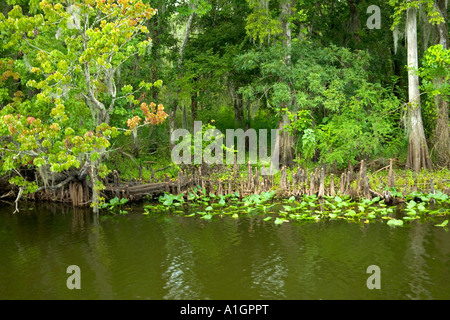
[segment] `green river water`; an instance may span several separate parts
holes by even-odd
[[[402,227],[391,227],[382,222],[360,224],[337,220],[302,223],[296,222],[277,225],[258,216],[235,219],[229,216],[218,217],[208,221],[191,217],[143,215],[141,208],[134,208],[125,215],[96,217],[88,211],[59,205],[35,204],[23,204],[19,213],[13,214],[13,207],[0,204],[0,299],[7,299],[256,299],[450,299],[450,233],[446,228],[434,227],[435,222],[410,221]],[[71,264],[80,267],[81,289],[69,290],[65,283],[70,275],[66,270]],[[371,264],[379,267],[381,289],[369,289],[366,283],[371,274],[366,271]]]

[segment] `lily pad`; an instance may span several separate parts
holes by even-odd
[[[387,225],[392,226],[401,226],[403,225],[403,221],[402,220],[392,219],[388,221],[387,224]]]
[[[279,218],[277,217],[274,222],[276,225],[283,224],[284,222],[288,222],[289,221],[283,218]]]

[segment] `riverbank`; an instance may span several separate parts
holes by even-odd
[[[125,199],[131,202],[146,199],[157,199],[161,194],[182,195],[186,198],[195,189],[204,190],[206,194],[219,197],[227,195],[236,194],[241,198],[255,194],[274,192],[274,196],[280,199],[299,198],[303,196],[315,196],[320,199],[337,196],[346,197],[353,200],[360,199],[370,200],[375,199],[383,200],[385,204],[396,204],[405,202],[407,196],[415,193],[424,194],[441,194],[450,195],[450,171],[446,169],[438,171],[421,171],[417,173],[407,170],[395,168],[395,161],[391,159],[389,165],[373,172],[368,170],[365,161],[361,161],[357,166],[349,165],[346,171],[331,173],[325,167],[307,168],[296,167],[292,169],[283,167],[276,174],[265,176],[261,175],[261,169],[252,165],[242,166],[235,165],[211,168],[207,167],[186,167],[178,171],[176,178],[170,178],[167,173],[163,178],[158,179],[153,176],[146,181],[134,177],[131,181],[123,181],[115,169],[103,182],[105,186],[100,195],[107,201],[114,198]],[[60,203],[70,203],[77,207],[89,206],[91,202],[91,191],[92,187],[88,181],[80,182],[70,176],[59,184],[39,188],[38,192],[22,195],[22,199],[37,201],[48,201]],[[3,180],[0,186],[0,200],[13,201],[17,198],[19,190]]]

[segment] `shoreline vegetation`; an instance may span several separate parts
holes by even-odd
[[[116,169],[103,180],[105,187],[101,194],[104,199],[99,211],[104,215],[113,213],[126,214],[125,204],[143,203],[143,214],[168,213],[191,217],[197,216],[208,221],[216,215],[227,215],[236,218],[254,213],[263,215],[264,221],[272,221],[276,224],[292,221],[318,221],[324,219],[341,219],[367,223],[381,219],[386,220],[389,225],[403,225],[403,221],[414,220],[432,217],[437,224],[436,217],[444,217],[450,213],[450,182],[448,169],[433,171],[423,170],[418,173],[408,170],[394,169],[395,159],[390,159],[389,165],[374,171],[368,170],[365,160],[360,161],[356,167],[349,164],[347,169],[340,173],[328,173],[325,167],[310,169],[304,169],[299,166],[291,169],[284,166],[275,175],[261,176],[259,167],[250,165],[218,166],[190,166],[178,171],[176,178],[170,178],[168,173],[158,179],[153,172],[148,181],[134,178],[126,182],[121,179]],[[23,199],[34,201],[48,201],[71,204],[75,207],[89,207],[93,188],[87,183],[82,184],[70,176],[56,185],[30,194],[22,195]],[[3,184],[1,200],[7,202],[16,199],[18,193],[11,184],[8,192]],[[444,220],[439,226],[446,227],[448,221]]]

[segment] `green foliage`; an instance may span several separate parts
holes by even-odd
[[[176,196],[171,194],[165,193],[164,196],[160,196],[159,199],[159,203],[160,201],[163,205],[168,207],[173,206],[180,206],[184,203],[183,194],[180,194]]]
[[[327,163],[332,164],[334,163],[343,166],[350,160],[369,159],[377,157],[392,157],[400,152],[406,143],[402,135],[402,129],[398,125],[398,120],[400,116],[400,103],[394,95],[381,87],[376,85],[367,84],[357,91],[356,95],[342,104],[344,106],[340,114],[336,114],[320,126],[318,133],[319,139],[319,148],[322,158]]]
[[[450,197],[446,194],[439,190],[437,192],[428,194],[425,194],[417,191],[409,194],[405,196],[405,200],[410,200],[408,207],[408,208],[416,206],[415,205],[414,199],[420,199],[420,201],[424,202],[428,202],[433,201],[437,203],[444,203],[449,202]]]
[[[243,198],[242,200],[244,204],[244,206],[249,206],[255,204],[261,204],[270,200],[274,197],[275,193],[274,191],[269,191],[271,192],[263,192],[260,194],[254,194]]]
[[[128,199],[115,197],[108,202],[105,202],[100,205],[101,210],[102,209],[106,209],[110,212],[113,213],[117,212],[121,214],[125,214],[128,213],[127,211],[123,209],[123,207],[127,202],[128,204]]]
[[[436,8],[434,0],[412,0],[408,1],[398,0],[389,0],[389,4],[395,8],[395,11],[393,16],[394,20],[392,27],[393,28],[398,25],[404,16],[406,11],[410,8],[414,8],[419,9],[420,6],[423,6],[427,14],[430,23],[434,24],[438,24],[444,22],[444,19]]]
[[[349,160],[356,161],[362,158],[389,157],[398,154],[406,145],[399,122],[401,115],[401,104],[392,91],[369,81],[369,75],[365,70],[371,59],[365,52],[352,53],[347,49],[334,46],[322,47],[308,41],[296,41],[292,46],[292,62],[290,66],[284,63],[283,46],[275,45],[265,50],[249,52],[238,57],[236,63],[243,70],[252,71],[258,75],[252,83],[240,89],[242,94],[248,99],[257,101],[264,99],[269,107],[280,114],[287,113],[291,123],[284,129],[297,137],[296,149],[302,158],[307,164],[318,150],[320,154],[320,159],[327,163],[345,167]],[[292,97],[290,87],[296,92],[294,105],[290,103]],[[288,108],[281,107],[286,104]]]
[[[307,161],[311,160],[315,152],[316,148],[316,139],[315,134],[313,129],[309,128],[305,130],[301,139],[302,143],[302,147],[303,157]]]
[[[441,44],[432,46],[427,49],[422,60],[423,64],[419,71],[419,73],[422,79],[421,89],[427,94],[427,100],[422,110],[424,117],[424,125],[428,132],[432,132],[434,130],[438,116],[435,101],[435,96],[440,95],[444,100],[449,101],[450,91],[450,49],[444,49]]]
[[[272,39],[282,33],[281,24],[278,18],[274,13],[274,11],[268,10],[268,7],[264,7],[263,2],[250,0],[247,0],[248,4],[252,11],[247,17],[246,22],[246,27],[247,34],[251,36],[253,39],[258,40],[262,43],[266,40],[270,41],[271,37]]]
[[[444,221],[440,224],[435,225],[435,226],[442,227],[446,227],[447,226],[449,221],[447,220]]]
[[[220,217],[229,216],[236,219],[245,216],[260,216],[263,221],[267,222],[272,221],[275,225],[279,225],[290,222],[315,222],[331,220],[341,220],[350,222],[367,224],[386,221],[387,225],[395,227],[402,226],[407,222],[419,219],[424,220],[429,219],[434,222],[435,217],[447,216],[449,211],[445,209],[450,202],[448,196],[438,192],[434,194],[427,195],[419,193],[412,193],[405,198],[406,204],[404,208],[387,206],[379,197],[368,199],[362,198],[356,201],[347,195],[327,196],[320,198],[315,195],[303,195],[299,197],[292,196],[288,199],[278,198],[274,191],[252,194],[241,198],[237,193],[222,195],[206,194],[205,190],[198,187],[186,194],[173,195],[166,194],[158,199],[163,204],[158,206],[146,205],[144,215],[150,214],[148,209],[152,209],[155,214],[181,213],[186,217],[199,217],[204,220],[211,220],[216,216]],[[427,202],[435,201],[441,208],[437,209]],[[175,209],[185,203],[187,204],[182,211]],[[441,226],[445,227],[445,220]],[[412,199],[421,199],[416,201]]]
[[[424,79],[425,83],[421,86],[426,90],[434,89],[434,95],[439,94],[446,96],[450,95],[450,84],[449,86],[450,73],[449,69],[450,65],[450,49],[444,49],[441,44],[429,47],[425,53],[423,60],[423,66],[420,70],[420,74]],[[434,88],[430,82],[434,79],[442,76],[443,80],[442,86],[438,88]]]
[[[201,130],[197,130],[194,134],[188,134],[182,137],[182,142],[174,141],[177,143],[177,147],[185,151],[190,150],[187,152],[194,156],[189,158],[192,164],[196,166],[201,165],[195,162],[195,155],[202,155],[202,161],[208,163],[212,166],[214,165],[214,161],[216,157],[222,161],[228,149],[226,146],[225,135],[215,127],[213,119],[210,122],[202,125]],[[230,152],[235,152],[235,150],[230,150]],[[185,155],[180,154],[180,157]]]
[[[398,226],[403,226],[403,220],[393,219],[392,219],[387,222],[387,225],[395,227]]]

